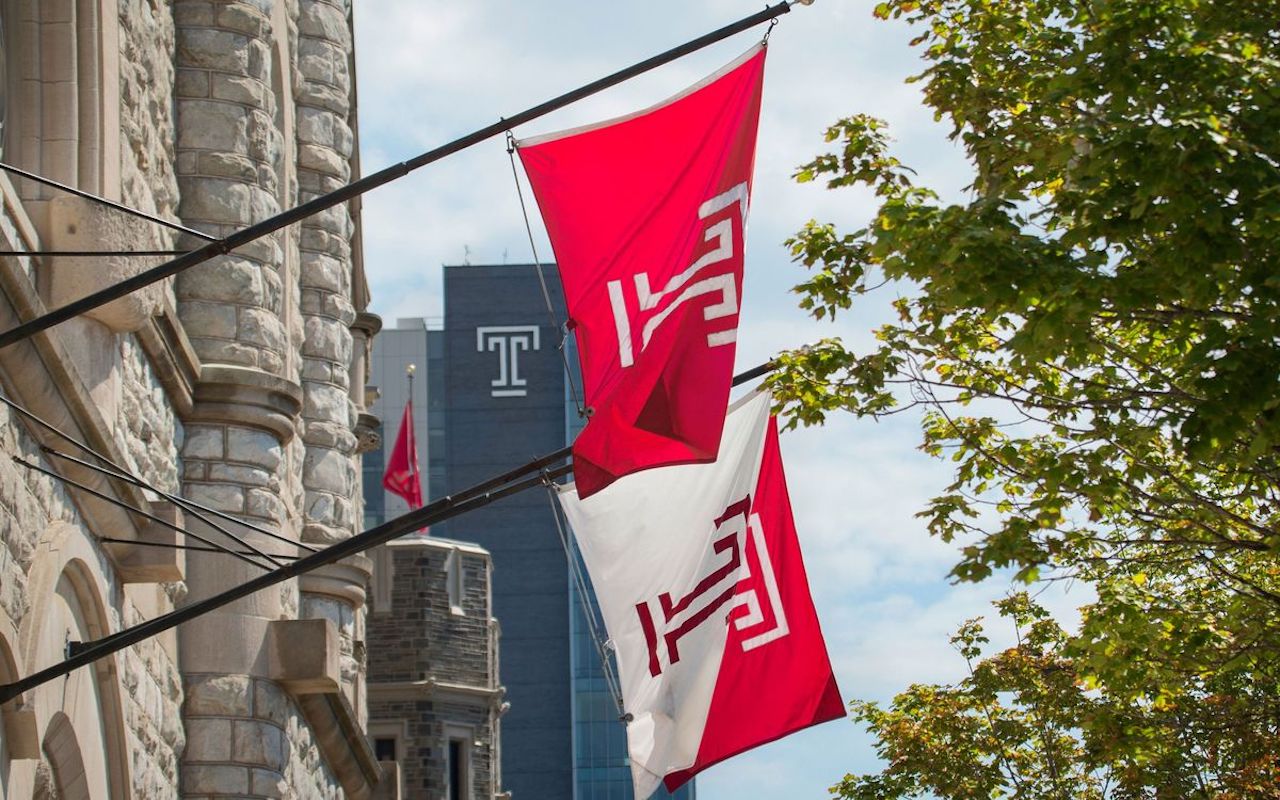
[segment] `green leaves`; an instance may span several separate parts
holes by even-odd
[[[1004,608],[1024,634],[1044,632],[1037,651],[975,667],[974,686],[908,692],[888,711],[865,705],[857,714],[879,734],[892,766],[879,776],[846,779],[841,796],[1244,797],[1278,775],[1274,747],[1280,632],[1280,247],[1280,41],[1275,34],[1275,4],[1266,0],[892,0],[876,5],[874,16],[911,23],[927,67],[914,79],[972,160],[975,183],[965,204],[945,204],[894,156],[885,123],[860,114],[838,122],[826,132],[827,151],[798,169],[797,181],[872,190],[881,205],[865,225],[850,232],[814,220],[787,243],[808,274],[796,288],[800,305],[820,320],[855,312],[866,295],[890,284],[898,319],[876,331],[876,345],[856,354],[834,339],[785,355],[771,383],[792,424],[818,424],[833,410],[873,417],[923,407],[921,449],[952,464],[954,481],[920,513],[933,536],[963,543],[952,577],[980,581],[1000,571],[1026,583],[1070,577],[1091,582],[1099,592],[1079,634],[1050,633],[1024,609]],[[1074,669],[1071,692],[1026,679],[1016,704],[997,704],[990,690],[1033,655]],[[1038,713],[1068,720],[1028,747],[1031,689]],[[896,767],[915,758],[920,771]]]

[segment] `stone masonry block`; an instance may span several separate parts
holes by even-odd
[[[347,91],[323,84],[311,82],[305,82],[299,89],[296,95],[298,104],[312,106],[344,115],[348,112],[348,95]]]
[[[183,149],[199,149],[238,152],[246,152],[249,144],[249,110],[240,104],[199,99],[181,99],[178,105],[178,115],[181,123],[178,132],[178,148]]]
[[[270,19],[263,14],[262,10],[253,6],[236,3],[217,6],[215,12],[216,25],[221,28],[229,29],[256,37],[262,37],[270,34]]]
[[[324,39],[336,43],[345,50],[351,47],[350,33],[345,16],[341,10],[334,6],[317,2],[309,2],[304,4],[299,21],[299,31],[302,36]]]
[[[259,108],[267,108],[274,100],[267,85],[255,78],[217,73],[211,73],[209,94],[214,98]]]
[[[303,465],[304,482],[308,489],[319,491],[327,491],[341,496],[350,492],[352,487],[352,470],[350,456],[339,451],[321,448],[310,448]]]
[[[182,528],[183,516],[181,509],[166,501],[150,502],[148,512],[169,524],[148,519],[138,533],[138,544],[108,543],[105,546],[117,568],[117,573],[123,583],[170,583],[184,580],[186,564],[185,552],[172,545],[181,545],[185,537],[168,525]]]
[[[345,363],[349,362],[351,351],[351,334],[349,328],[338,320],[322,317],[311,317],[305,320],[305,331],[302,354],[307,357]]]
[[[254,705],[255,713],[258,718],[272,721],[283,728],[288,726],[290,717],[290,704],[287,696],[278,685],[271,681],[257,679],[254,683]]]
[[[184,759],[189,762],[223,762],[231,760],[232,723],[230,719],[193,717],[186,721],[186,733],[187,737]]]
[[[180,66],[204,68],[237,74],[247,74],[250,64],[249,44],[250,38],[242,34],[223,30],[195,28],[180,28],[177,37],[177,62]]]
[[[271,723],[257,720],[235,720],[233,724],[232,749],[232,760],[278,770],[285,766],[285,745],[283,732],[281,728]]]
[[[183,792],[185,796],[200,795],[216,795],[220,796],[235,795],[247,795],[249,788],[249,771],[243,767],[227,765],[184,765],[181,772]]]
[[[348,392],[336,386],[320,384],[308,386],[304,397],[303,416],[308,420],[326,421],[346,425],[350,415],[348,408],[350,401]]]
[[[227,364],[248,367],[258,367],[260,363],[260,352],[258,348],[243,345],[237,342],[220,339],[215,339],[193,336],[190,342],[203,364]]]
[[[259,164],[247,156],[241,154],[212,151],[194,153],[196,164],[193,172],[203,177],[220,177],[229,178],[242,182],[257,182]]]
[[[207,70],[191,69],[178,69],[176,76],[175,92],[178,98],[192,98],[201,99],[210,97],[210,74]]]
[[[252,714],[252,679],[244,675],[205,675],[191,677],[186,686],[184,706],[184,713],[193,716],[233,716],[246,717]]]
[[[200,336],[231,339],[235,337],[237,328],[236,319],[237,315],[235,307],[221,303],[191,302],[184,302],[179,305],[184,328],[189,336]]]
[[[278,316],[263,308],[241,308],[239,316],[238,339],[244,342],[277,352],[282,352],[287,344],[283,323]]]
[[[181,274],[178,278],[177,288],[180,301],[194,301],[198,300],[249,305],[265,305],[266,297],[262,266],[252,261],[233,257],[223,257],[197,266]],[[180,303],[180,317],[185,311],[185,303]]]
[[[312,170],[340,177],[349,175],[349,165],[346,159],[330,147],[312,144],[301,144],[298,149],[298,165],[300,169]]]
[[[349,265],[330,255],[318,253],[304,253],[301,258],[302,270],[301,282],[304,286],[326,290],[332,292],[346,292],[348,281]]]
[[[227,433],[227,456],[228,460],[256,465],[273,472],[279,467],[283,453],[282,447],[278,439],[269,432],[243,428],[228,428]]]
[[[254,214],[255,186],[242,182],[223,178],[189,177],[184,180],[184,189],[180,206],[180,213],[184,219],[226,222],[247,225],[255,221]]]

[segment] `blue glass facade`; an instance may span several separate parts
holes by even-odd
[[[501,627],[501,677],[511,709],[501,719],[502,786],[518,800],[633,800],[625,733],[586,619],[597,613],[589,586],[585,597],[575,586],[547,493],[532,489],[434,527],[431,535],[479,543],[493,558],[493,609]],[[427,498],[439,498],[570,443],[582,426],[559,348],[559,331],[550,324],[536,272],[531,265],[475,266],[447,266],[444,271],[445,311],[443,330],[425,330],[423,339],[394,345],[396,362],[387,361],[387,383],[403,376],[403,362],[416,363],[426,385],[425,399],[415,395],[417,429],[428,428],[417,440]],[[391,502],[376,502],[385,455],[369,453],[366,462],[367,513],[394,516]],[[558,319],[566,318],[553,267],[545,267]],[[382,409],[383,424],[394,429],[405,399],[397,407]],[[674,796],[683,800],[695,798],[692,782]],[[395,430],[384,429],[384,449],[394,440]],[[569,343],[569,364],[578,363]],[[373,346],[377,354],[385,329]]]

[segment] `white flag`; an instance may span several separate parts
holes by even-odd
[[[671,790],[710,764],[815,723],[842,716],[843,709],[811,601],[795,535],[768,394],[757,392],[729,408],[717,462],[657,468],[629,475],[583,500],[569,484],[559,495],[591,577],[618,660],[625,710],[631,715],[627,735],[636,799],[644,800],[664,781]]]

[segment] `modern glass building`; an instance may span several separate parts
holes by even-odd
[[[407,391],[391,389],[393,384],[405,385],[404,364],[426,365],[426,381],[415,386],[415,425],[428,499],[457,491],[569,444],[582,426],[564,364],[577,365],[570,340],[562,356],[560,330],[551,322],[534,265],[446,266],[444,273],[445,314],[442,327],[405,319],[375,337],[372,370],[382,395],[375,408],[383,423],[383,451],[367,454],[365,484],[379,495],[386,451],[394,441]],[[435,527],[432,534],[480,544],[493,556],[493,608],[502,630],[500,677],[511,707],[502,720],[502,770],[504,787],[518,800],[633,800],[624,729],[587,619],[598,614],[591,591],[577,590],[547,491],[529,490]],[[381,505],[371,496],[365,506],[370,523],[396,515],[400,498],[384,495]],[[553,265],[544,267],[557,321],[566,318]],[[683,800],[696,798],[692,782],[674,796]]]

